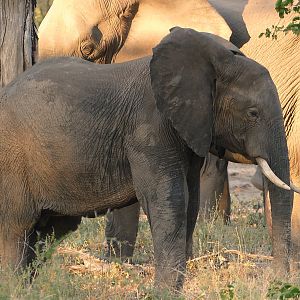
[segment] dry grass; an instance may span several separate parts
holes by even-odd
[[[158,294],[153,287],[153,251],[150,232],[146,219],[142,218],[140,225],[140,230],[134,258],[134,264],[108,263],[100,259],[104,249],[104,218],[97,219],[85,219],[78,230],[72,234],[56,248],[48,244],[47,248],[55,251],[51,259],[37,269],[37,273],[33,281],[29,282],[29,272],[16,276],[8,272],[0,272],[0,299],[125,299],[174,299],[173,295],[168,292]],[[271,249],[268,235],[261,210],[257,209],[256,200],[242,203],[234,201],[232,223],[228,226],[222,224],[221,220],[216,220],[202,224],[197,224],[194,240],[194,247],[195,259],[188,262],[186,281],[182,293],[178,295],[178,299],[278,299],[283,285],[276,282],[276,278],[271,268]],[[300,279],[296,276],[290,277],[283,280],[295,286],[300,284]],[[274,291],[275,297],[267,296],[270,291]]]

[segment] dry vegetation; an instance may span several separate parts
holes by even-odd
[[[158,294],[153,287],[153,251],[149,227],[145,217],[141,219],[138,239],[133,260],[134,264],[108,263],[100,259],[105,250],[104,237],[104,218],[84,219],[78,230],[67,237],[59,246],[50,239],[45,246],[46,252],[39,254],[39,258],[33,267],[20,275],[16,275],[12,272],[0,271],[0,299],[172,299],[176,298],[168,291]],[[257,199],[241,201],[234,197],[232,223],[226,227],[218,218],[204,224],[198,223],[195,231],[194,246],[195,259],[189,262],[184,288],[178,299],[219,299],[223,300],[240,299],[285,299],[299,296],[300,276],[293,275],[280,281],[272,271],[271,266],[271,247],[261,208],[262,203],[258,203]],[[53,0],[39,0],[36,12],[36,23],[40,23]],[[33,273],[33,281],[28,280]],[[46,263],[41,263],[47,258]]]
[[[46,254],[41,254],[35,267],[21,275],[16,276],[8,272],[0,272],[0,299],[139,299],[174,299],[169,290],[159,295],[153,287],[153,252],[150,233],[146,218],[142,216],[137,245],[134,257],[134,264],[107,263],[99,259],[105,250],[104,237],[104,218],[90,219],[85,219],[78,230],[70,235],[58,246],[50,242],[46,246]],[[287,299],[279,296],[285,293],[297,295],[300,282],[299,277],[293,276],[283,279],[283,283],[279,282],[271,270],[270,243],[260,205],[254,200],[240,203],[236,197],[233,201],[233,216],[231,226],[223,225],[221,221],[217,220],[197,225],[194,242],[195,259],[189,262],[184,290],[177,298],[182,299]],[[34,280],[29,282],[29,272],[34,273]],[[46,263],[41,264],[42,258],[51,256]],[[288,281],[292,286],[284,284]]]

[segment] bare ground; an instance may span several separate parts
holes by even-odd
[[[256,170],[256,166],[252,165],[239,164],[233,163],[229,163],[229,182],[231,195],[240,201],[243,201],[251,199],[257,199],[258,201],[262,201],[262,194],[259,190],[254,187],[250,181]]]

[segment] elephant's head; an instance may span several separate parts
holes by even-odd
[[[276,89],[267,70],[262,66],[252,60],[247,58],[234,46],[221,38],[211,34],[197,32],[190,29],[174,28],[153,51],[153,57],[150,64],[150,70],[152,87],[158,108],[162,114],[166,115],[176,130],[190,148],[200,156],[204,157],[213,145],[242,155],[255,162],[269,166],[278,177],[285,183],[290,183],[288,155],[282,113]],[[276,223],[273,227],[273,249],[275,257],[275,261],[280,267],[287,268],[290,237],[291,192],[270,183],[273,219]]]
[[[127,37],[133,19],[138,9],[139,4],[139,0],[114,0],[110,1],[100,0],[88,0],[84,1],[68,0],[55,0],[45,18],[41,24],[39,30],[39,58],[42,59],[52,56],[76,56],[97,63],[110,63],[123,45]]]

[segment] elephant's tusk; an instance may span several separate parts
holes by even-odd
[[[291,189],[295,192],[300,194],[300,188],[296,186],[292,183],[292,182],[291,180],[290,185]]]
[[[271,182],[277,186],[286,190],[291,190],[291,188],[275,175],[268,164],[263,158],[257,157],[256,160],[258,164],[261,168],[262,172]]]

